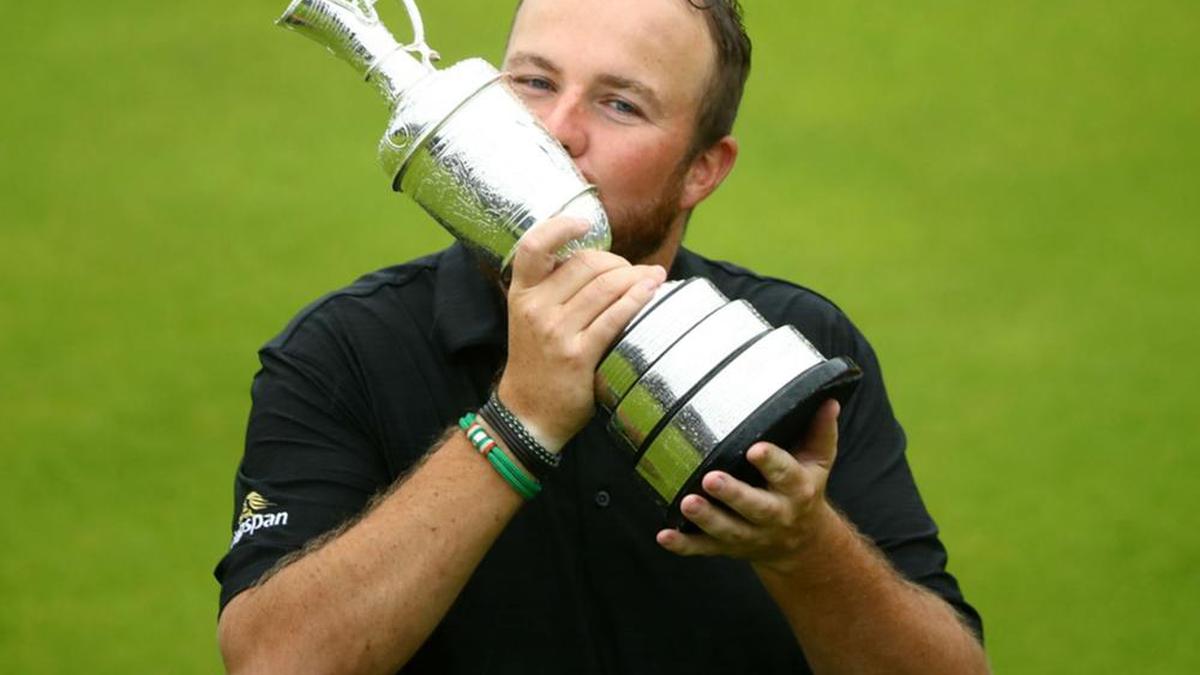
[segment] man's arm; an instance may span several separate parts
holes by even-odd
[[[238,673],[319,672],[390,673],[408,661],[441,620],[489,548],[521,506],[521,499],[459,433],[454,433],[429,453],[422,464],[354,524],[227,603],[217,630],[227,670]],[[584,229],[577,221],[555,219],[540,226],[524,237],[513,264],[513,281],[509,291],[509,358],[500,386],[502,398],[551,451],[558,451],[593,415],[593,371],[604,349],[647,301],[666,274],[661,268],[633,266],[614,255],[594,251],[582,252],[560,267],[553,253]]]
[[[794,455],[766,442],[754,445],[746,456],[768,481],[764,489],[755,488],[722,472],[710,472],[702,481],[705,492],[733,509],[733,514],[718,508],[702,495],[688,495],[680,505],[685,515],[706,533],[688,536],[672,529],[658,532],[659,544],[680,555],[727,555],[748,560],[789,622],[815,674],[876,673],[964,674],[989,672],[981,644],[958,619],[952,608],[937,596],[902,579],[885,560],[825,499],[825,485],[837,451],[837,403],[830,401],[819,410],[804,446]]]
[[[225,607],[217,630],[227,670],[232,673],[387,672],[406,662],[435,627],[494,540],[521,505],[521,498],[474,450],[463,434],[451,434],[405,482],[381,501],[356,524],[317,549],[286,566],[262,584],[242,592]]]

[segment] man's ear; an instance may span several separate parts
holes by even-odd
[[[709,196],[722,183],[734,166],[738,153],[738,143],[731,135],[727,135],[698,154],[691,162],[684,177],[683,187],[680,197],[680,210],[688,210],[693,208]]]

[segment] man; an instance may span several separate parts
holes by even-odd
[[[515,90],[562,143],[587,179],[597,185],[613,223],[615,253],[584,252],[557,266],[552,252],[582,230],[580,224],[560,218],[537,226],[521,241],[504,295],[481,275],[461,247],[377,273],[312,305],[262,351],[244,458],[238,474],[236,540],[217,570],[223,586],[219,638],[228,669],[234,672],[661,672],[986,673],[977,615],[962,599],[904,461],[902,433],[892,417],[876,361],[865,341],[833,305],[809,291],[699,257],[679,247],[689,213],[725,179],[738,154],[730,132],[750,52],[735,9],[721,2],[701,9],[684,0],[526,0],[516,13],[504,62]],[[663,281],[669,267],[673,276],[706,276],[733,298],[748,298],[773,324],[794,323],[826,353],[852,355],[867,373],[841,418],[835,402],[820,409],[809,436],[795,453],[762,442],[748,452],[768,483],[758,490],[715,471],[682,506],[701,534],[661,530],[657,513],[593,417],[593,372],[604,350]],[[482,405],[494,383],[501,400],[546,449],[564,460],[539,497],[526,503],[453,424],[459,415]]]

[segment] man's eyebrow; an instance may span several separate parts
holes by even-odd
[[[596,79],[600,84],[615,89],[629,91],[639,96],[650,106],[656,109],[661,109],[662,105],[657,95],[651,87],[637,80],[612,74],[602,74]]]
[[[548,59],[535,53],[525,52],[516,52],[509,57],[506,61],[506,66],[511,67],[526,65],[532,65],[552,73],[557,74],[561,72],[560,68]]]

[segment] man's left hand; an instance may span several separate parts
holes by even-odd
[[[704,476],[701,484],[708,497],[697,494],[688,495],[680,502],[683,515],[700,528],[703,534],[688,535],[673,529],[660,530],[655,539],[667,550],[680,555],[721,555],[744,559],[777,572],[793,572],[823,529],[839,518],[825,498],[826,483],[837,452],[837,420],[840,408],[835,400],[823,404],[814,416],[809,433],[801,447],[793,454],[773,444],[760,441],[747,451],[747,458],[766,478],[765,488],[756,488],[724,472],[714,471]],[[713,498],[726,505],[728,510],[713,504]]]

